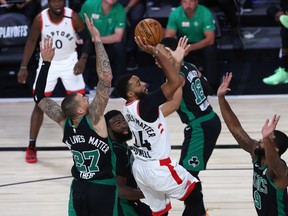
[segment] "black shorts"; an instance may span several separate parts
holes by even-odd
[[[117,216],[117,207],[118,193],[116,185],[108,185],[78,180],[74,179],[71,184],[69,204],[68,208],[69,216],[90,216],[94,215],[109,216]]]

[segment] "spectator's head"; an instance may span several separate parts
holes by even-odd
[[[53,14],[54,15],[59,16],[63,16],[64,14],[64,10],[65,4],[64,0],[48,0],[48,2],[49,12]]]
[[[112,6],[117,2],[119,1],[117,0],[102,0],[102,4],[106,4]]]
[[[129,128],[128,124],[121,112],[117,110],[110,110],[112,111],[108,111],[105,115],[105,119],[109,135],[111,139],[116,141],[120,143],[125,143],[129,140],[132,139],[132,133]]]
[[[147,85],[146,83],[141,81],[138,76],[130,74],[124,74],[117,80],[115,89],[116,89],[117,94],[121,97],[129,101],[140,99],[144,97],[148,92]]]
[[[194,15],[195,12],[198,4],[198,0],[181,0],[181,5],[186,14],[189,18],[191,18],[190,16]]]
[[[75,92],[70,93],[72,94],[67,95],[64,99],[61,104],[61,108],[65,117],[69,118],[73,118],[76,116],[82,116],[88,113],[89,109],[89,101],[88,97],[82,95],[82,94]]]

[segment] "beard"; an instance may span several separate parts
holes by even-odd
[[[136,95],[138,98],[139,99],[143,99],[146,95],[148,93],[144,92],[137,92]]]
[[[259,157],[264,157],[265,155],[265,149],[263,148],[259,147],[254,150],[254,154]]]
[[[124,134],[120,132],[114,132],[114,136],[116,137],[118,141],[123,142],[125,142],[132,139],[132,132],[129,130],[128,134]]]

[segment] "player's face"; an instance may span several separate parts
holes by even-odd
[[[141,81],[137,76],[134,75],[130,78],[129,82],[130,86],[129,87],[129,91],[134,93],[135,96],[139,99],[143,98],[148,92],[147,86],[149,86],[146,83]]]
[[[77,95],[75,99],[78,101],[79,107],[81,109],[85,112],[87,113],[89,108],[89,98],[85,96],[81,95],[83,94],[77,93]]]
[[[58,16],[61,15],[63,15],[64,11],[64,9],[65,3],[64,5],[64,0],[49,0],[48,5],[49,3],[49,8],[51,13]]]
[[[109,134],[112,133],[117,140],[121,142],[125,142],[131,139],[132,139],[132,133],[129,128],[128,124],[125,119],[123,115],[121,114],[119,114],[113,117],[109,120],[109,128],[110,126]]]
[[[194,11],[195,11],[198,4],[198,0],[181,0],[181,4],[183,8],[187,15],[188,14],[194,13]]]
[[[259,157],[265,157],[265,150],[263,146],[264,146],[263,141],[264,140],[259,140],[258,144],[259,144],[254,150],[254,154]]]

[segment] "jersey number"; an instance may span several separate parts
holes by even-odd
[[[97,150],[89,151],[83,151],[82,153],[78,151],[72,150],[73,157],[75,161],[78,171],[83,172],[98,172],[99,170],[98,163],[100,156],[100,154],[98,148]],[[85,165],[85,160],[91,160],[90,165]]]
[[[58,40],[55,41],[55,45],[57,49],[61,49],[63,46],[63,45],[62,41],[58,39]]]
[[[196,79],[195,82],[192,82],[191,87],[192,91],[194,92],[195,98],[195,103],[198,105],[202,103],[206,98],[206,95],[205,97],[204,93],[201,83],[200,79]]]
[[[254,194],[254,204],[257,209],[261,210],[262,206],[261,205],[261,197],[259,193],[257,192],[259,191],[255,191]]]
[[[138,133],[133,132],[133,134],[135,138],[135,144],[133,145],[140,147],[140,146],[143,147],[147,148],[147,150],[151,150],[151,144],[147,141],[149,140],[143,140],[143,133],[142,131],[138,131]]]

